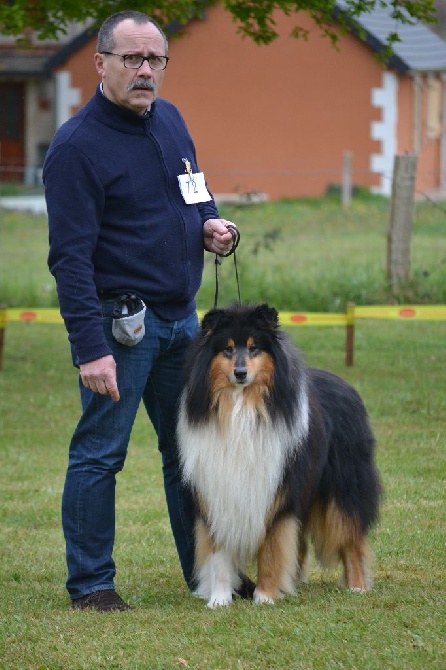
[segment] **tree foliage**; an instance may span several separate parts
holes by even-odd
[[[0,33],[14,36],[19,40],[27,37],[32,30],[38,39],[57,38],[73,22],[89,22],[98,25],[111,13],[128,8],[145,12],[157,19],[164,28],[173,23],[186,24],[190,19],[201,16],[205,8],[215,4],[219,0],[131,0],[45,0],[2,0],[0,6]],[[387,6],[396,24],[420,21],[431,23],[437,22],[433,0],[344,0],[345,11],[340,14],[336,13],[336,0],[223,0],[224,7],[232,16],[241,34],[250,38],[259,44],[268,44],[277,37],[275,18],[276,10],[296,17],[296,24],[293,30],[293,37],[308,38],[307,32],[299,23],[299,13],[303,12],[311,16],[324,34],[334,42],[338,40],[338,32],[334,29],[333,18],[335,14],[342,28],[346,29],[352,21],[378,6]],[[389,33],[387,40],[390,46],[399,39],[397,30]]]

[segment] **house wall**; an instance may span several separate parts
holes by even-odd
[[[171,41],[169,63],[162,95],[180,106],[196,142],[200,163],[214,192],[249,191],[266,192],[272,197],[323,194],[328,184],[341,182],[343,154],[346,150],[352,152],[353,184],[379,186],[379,180],[370,170],[370,155],[380,151],[380,143],[371,138],[371,123],[380,118],[380,110],[371,106],[371,89],[381,85],[381,68],[366,47],[351,36],[343,37],[339,52],[314,27],[310,19],[303,15],[298,17],[299,23],[310,30],[309,41],[289,37],[296,20],[277,14],[277,28],[282,36],[269,46],[259,46],[239,36],[228,13],[218,6],[209,10],[205,21],[195,21],[182,39]]]
[[[53,91],[54,87],[53,82],[49,80],[31,80],[27,82],[25,90],[25,120],[27,131],[25,135],[25,158],[24,181],[27,185],[38,183],[38,170],[41,165],[45,149],[51,140],[54,130],[53,125],[53,112],[52,108],[54,95]]]
[[[70,105],[71,115],[77,112],[89,99],[93,94],[100,80],[95,68],[94,59],[94,55],[96,48],[96,36],[85,44],[69,58],[69,63],[59,67],[57,72],[64,72],[68,69],[70,73],[70,87],[79,91],[79,100]]]
[[[442,151],[444,140],[444,130],[442,118],[444,111],[443,90],[444,86],[441,76],[436,74],[422,74],[411,77],[406,77],[400,80],[398,103],[400,108],[406,110],[405,114],[400,115],[397,136],[397,153],[414,153],[418,154],[417,169],[416,191],[420,194],[439,190],[445,187],[443,176]]]
[[[417,151],[415,125],[420,124],[417,190],[431,190],[440,186],[442,140],[424,137],[428,103],[421,94],[419,120],[415,120],[414,83],[411,77],[385,71],[367,46],[351,35],[343,36],[337,51],[304,13],[294,18],[276,14],[277,28],[281,36],[269,46],[259,46],[239,35],[229,13],[219,5],[207,10],[205,20],[192,22],[184,34],[170,39],[169,63],[161,95],[178,105],[185,118],[196,144],[199,163],[214,193],[247,192],[265,192],[271,199],[323,194],[329,185],[341,183],[344,151],[351,152],[352,182],[386,194],[390,194],[394,152]],[[93,61],[96,39],[92,38],[58,70],[70,74],[69,86],[80,95],[76,102],[70,102],[64,93],[66,111],[72,114],[91,97],[99,80]],[[309,40],[291,38],[290,33],[296,22],[309,30]]]

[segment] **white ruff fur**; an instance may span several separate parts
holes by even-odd
[[[229,391],[233,401],[233,407],[230,417],[223,426],[218,424],[218,417],[214,412],[206,425],[192,426],[188,423],[183,397],[179,420],[179,440],[184,479],[193,485],[200,497],[205,501],[208,511],[207,523],[216,548],[223,549],[229,555],[236,566],[242,567],[254,557],[265,535],[265,519],[275,499],[287,460],[299,446],[308,433],[309,416],[308,403],[304,389],[300,399],[299,410],[294,419],[292,429],[288,428],[282,419],[273,424],[269,417],[260,416],[253,405],[244,402],[243,387],[235,387]]]

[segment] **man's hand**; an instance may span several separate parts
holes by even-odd
[[[105,395],[110,395],[113,401],[118,402],[120,397],[117,385],[116,370],[116,364],[113,356],[108,355],[99,359],[80,365],[80,372],[82,381],[85,387],[95,392]]]
[[[233,242],[233,238],[226,226],[229,225],[236,227],[232,222],[222,219],[210,219],[205,222],[203,227],[204,243],[204,247],[209,251],[223,256],[231,250]]]

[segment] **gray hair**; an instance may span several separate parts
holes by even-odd
[[[97,52],[110,51],[115,48],[115,42],[114,31],[118,24],[125,20],[130,19],[139,24],[145,24],[149,23],[155,26],[160,33],[164,40],[166,55],[168,50],[168,41],[166,35],[156,21],[144,13],[132,10],[125,10],[113,14],[104,21],[98,32],[97,47]]]

